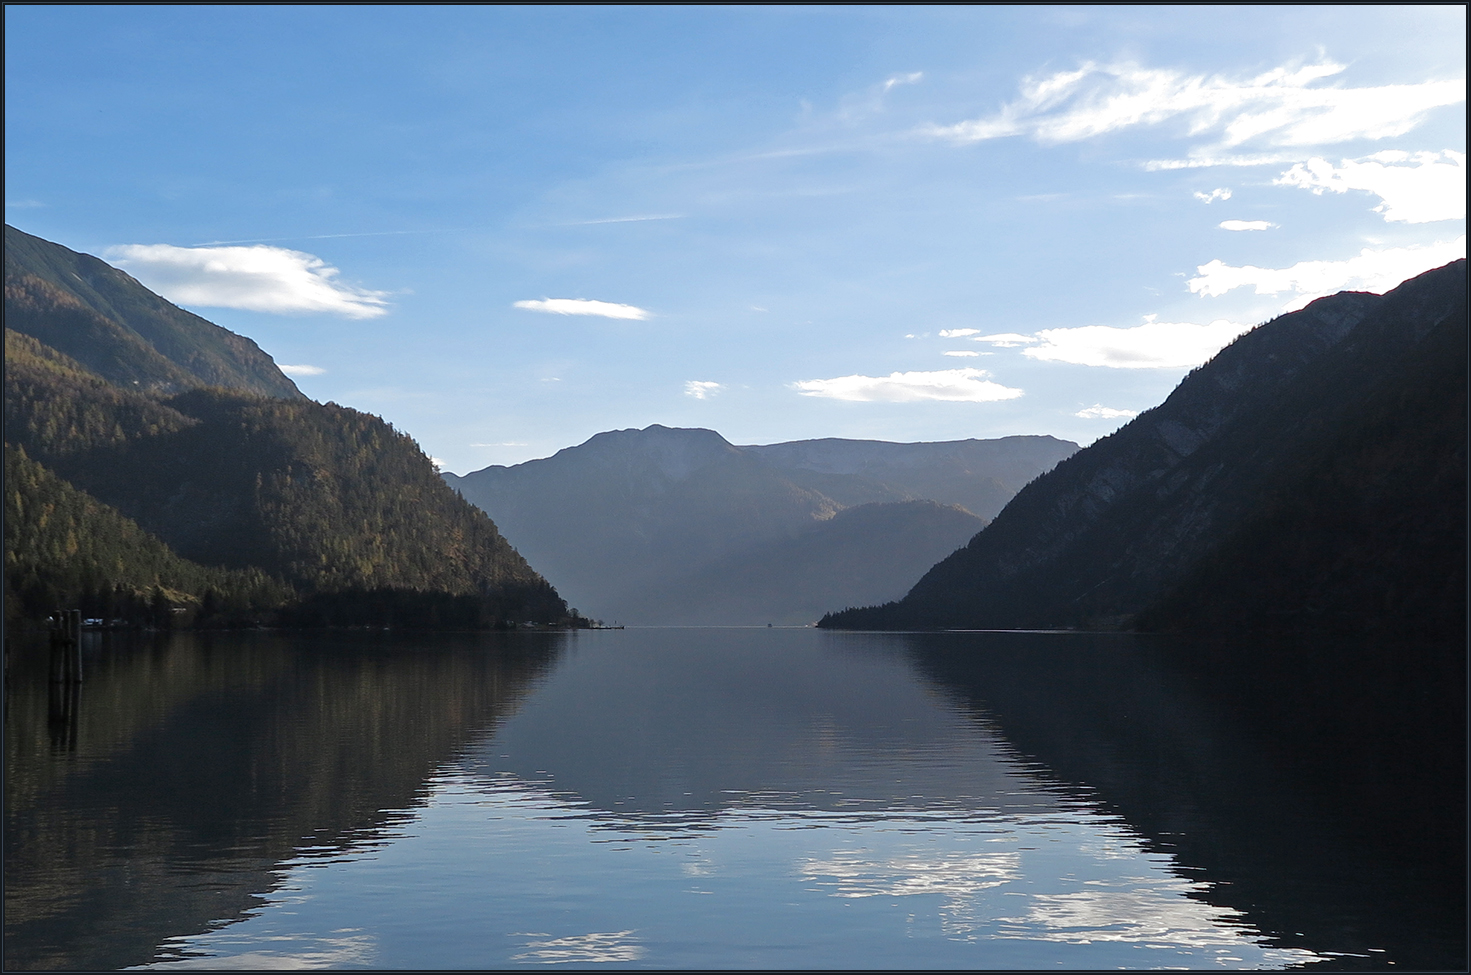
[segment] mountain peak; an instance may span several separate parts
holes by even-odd
[[[674,428],[653,424],[643,429],[630,428],[599,433],[580,445],[559,451],[557,457],[576,453],[587,457],[624,463],[637,462],[652,466],[663,475],[675,481],[682,481],[701,468],[739,455],[741,451],[715,431],[702,428]]]

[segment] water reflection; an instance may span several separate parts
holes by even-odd
[[[1104,967],[1459,967],[1466,947],[1447,882],[1466,876],[1460,864],[1446,867],[1443,823],[1454,803],[1432,816],[1417,804],[1453,789],[1441,755],[1399,755],[1426,728],[1334,718],[1300,688],[1283,707],[1284,666],[1191,651],[1118,638],[1021,635],[874,636],[760,629],[429,638],[232,636],[89,647],[87,690],[73,709],[75,751],[53,750],[46,682],[15,681],[7,722],[6,964],[13,967],[487,967],[548,964],[755,967],[1099,968]],[[1412,813],[1376,800],[1344,806],[1343,797],[1388,783],[1418,805]],[[1360,708],[1346,677],[1318,696]],[[1394,681],[1376,676],[1378,703],[1397,700]]]
[[[1059,636],[1046,649],[1019,634],[936,634],[905,637],[912,659],[923,672],[1061,782],[1123,816],[1151,849],[1169,853],[1193,878],[1211,881],[1207,899],[1240,910],[1279,944],[1301,945],[1334,957],[1336,968],[1399,966],[1425,970],[1459,970],[1465,967],[1465,661],[1462,647],[1344,641],[1239,642]]]
[[[364,840],[389,821],[384,812],[413,805],[429,775],[471,735],[499,718],[550,662],[555,650],[545,637],[519,635],[492,648],[476,640],[436,640],[432,645],[364,635],[295,642],[261,634],[143,636],[87,634],[85,685],[49,685],[44,643],[13,648],[7,684],[4,961],[9,969],[107,969],[148,962],[165,938],[239,917],[275,884],[277,863],[302,851],[326,856]]]

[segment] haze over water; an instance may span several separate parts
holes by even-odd
[[[9,968],[226,967],[480,968],[513,966],[1110,968],[1457,967],[1465,952],[1457,907],[1437,884],[1434,831],[1400,846],[1381,842],[1382,810],[1346,808],[1264,740],[1259,708],[1215,705],[1193,677],[1159,665],[1175,649],[1167,641],[1071,634],[852,634],[760,628],[422,636],[242,634],[100,639],[88,646],[87,679],[67,721],[65,701],[49,701],[43,654],[14,653],[7,716],[6,960]]]

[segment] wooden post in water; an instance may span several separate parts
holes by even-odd
[[[50,621],[51,627],[51,682],[56,683],[82,683],[81,654],[81,615],[79,610],[68,610],[53,614]]]

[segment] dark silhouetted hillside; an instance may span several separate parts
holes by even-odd
[[[1466,266],[1463,260],[1417,277],[1384,296],[1348,292],[1324,298],[1251,331],[1187,377],[1164,403],[1064,462],[1025,489],[970,545],[937,565],[898,603],[831,614],[823,625],[848,628],[1039,627],[1142,626],[1187,629],[1227,626],[1251,629],[1410,627],[1426,633],[1461,632],[1465,614]]]

